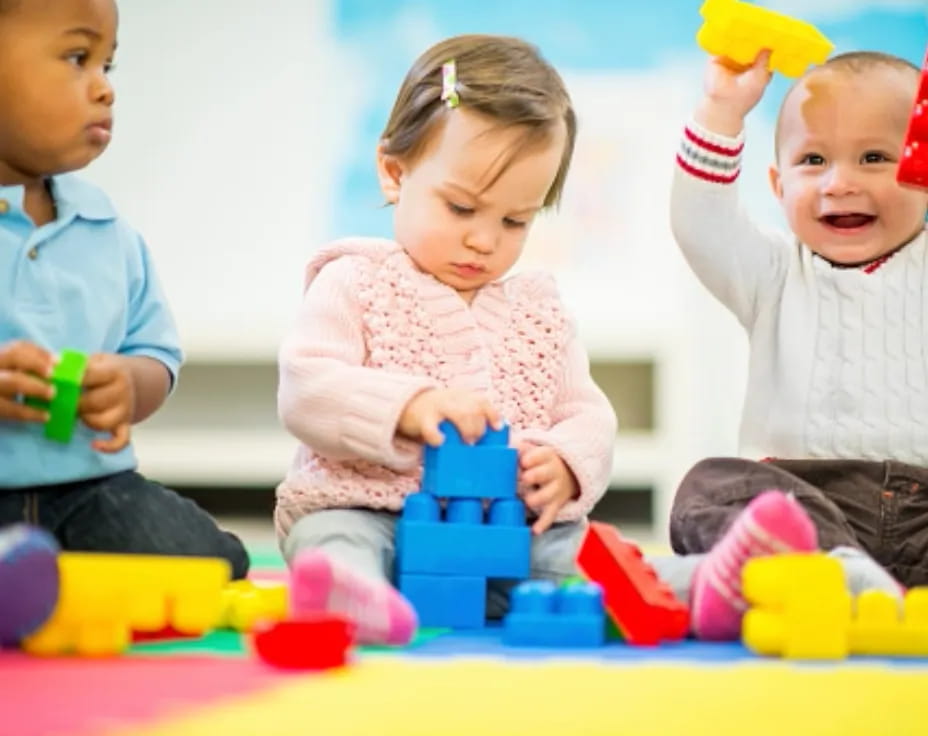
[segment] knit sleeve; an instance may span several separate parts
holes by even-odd
[[[689,265],[709,291],[734,313],[747,329],[753,324],[765,294],[775,291],[785,276],[789,242],[781,236],[763,231],[753,223],[741,205],[737,182],[741,169],[743,134],[733,138],[713,133],[691,121],[685,129],[678,155],[671,196],[671,224],[674,235]]]
[[[364,267],[363,258],[350,256],[337,259],[324,266],[306,290],[296,324],[284,340],[279,355],[278,413],[286,429],[303,443],[319,454],[335,460],[363,459],[399,471],[409,470],[419,462],[419,449],[416,443],[397,438],[395,434],[401,411],[412,397],[434,384],[429,378],[365,367],[366,348],[362,325],[362,311],[356,297],[359,269]]]
[[[563,507],[557,517],[558,521],[576,520],[587,515],[607,489],[611,473],[617,428],[617,419],[609,401],[590,376],[588,356],[579,337],[571,324],[560,388],[552,413],[552,425],[547,429],[530,429],[519,432],[514,438],[516,443],[524,442],[553,448],[573,473],[579,484],[580,496]]]

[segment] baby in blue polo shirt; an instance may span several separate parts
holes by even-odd
[[[230,561],[235,578],[246,575],[249,560],[239,539],[222,530],[196,504],[138,475],[130,438],[130,424],[144,420],[161,406],[176,378],[182,358],[175,327],[143,239],[116,213],[104,192],[69,173],[85,167],[105,150],[111,138],[114,93],[108,77],[116,44],[117,10],[113,0],[0,0],[0,353],[0,526],[23,521],[49,530],[63,549],[132,553],[217,556]],[[69,347],[90,355],[78,409],[79,421],[71,442],[63,444],[44,438],[45,413],[27,405],[23,398],[50,399],[50,386],[39,377],[49,377],[57,352]]]

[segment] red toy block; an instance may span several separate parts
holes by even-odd
[[[605,608],[627,643],[635,645],[655,645],[664,640],[679,640],[686,636],[689,628],[689,608],[676,598],[669,586],[659,580],[653,568],[645,562],[638,547],[622,539],[617,530],[605,524],[592,521],[577,555],[577,564],[586,577],[603,588]]]
[[[902,184],[928,189],[928,53],[926,56],[921,75],[919,88],[914,102],[902,153],[897,171],[897,181]]]
[[[355,626],[342,617],[321,613],[316,615],[305,615],[297,619],[257,625],[253,637],[254,646],[261,659],[270,664],[280,668],[321,670],[342,666],[346,663],[347,653],[353,641]]]

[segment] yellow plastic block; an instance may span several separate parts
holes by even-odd
[[[912,588],[906,595],[901,616],[898,600],[886,593],[879,591],[866,591],[857,598],[856,615],[850,629],[850,649],[856,654],[911,656],[928,656],[928,587]]]
[[[222,591],[221,610],[217,628],[230,628],[240,632],[251,632],[259,622],[275,622],[285,620],[289,610],[289,594],[287,586],[279,583],[266,585],[260,585],[248,580],[240,580],[229,583]]]
[[[898,599],[882,591],[865,591],[858,596],[852,609],[851,598],[845,587],[843,570],[838,560],[818,553],[805,555],[784,555],[750,560],[743,572],[744,596],[753,607],[745,615],[742,626],[742,637],[746,646],[761,655],[808,659],[837,659],[852,654],[896,656],[928,656],[928,587],[913,588],[906,595],[901,610]]]
[[[726,57],[742,65],[750,65],[762,49],[770,49],[772,53],[768,66],[771,71],[778,71],[788,77],[800,77],[811,64],[822,64],[834,48],[833,44],[813,25],[770,10],[737,0],[706,0],[699,11],[705,20],[697,34],[697,43],[711,55]]]
[[[849,631],[851,619],[851,598],[846,588],[844,573],[838,560],[820,553],[785,555],[757,558],[748,562],[743,572],[743,592],[746,600],[755,607],[746,613],[742,626],[742,638],[747,647],[759,654],[801,659],[836,659],[846,657],[849,652]]]
[[[222,590],[230,578],[230,566],[224,559],[64,552],[58,556],[60,580],[59,600],[53,614],[41,629],[23,642],[23,648],[30,653],[48,655],[72,652],[89,656],[115,654],[124,650],[131,641],[131,631],[152,632],[171,626],[181,633],[198,634],[213,628],[219,616]]]

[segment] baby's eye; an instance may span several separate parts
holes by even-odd
[[[813,153],[809,153],[804,155],[800,158],[798,163],[801,165],[820,166],[824,164],[824,157],[819,154]]]
[[[83,67],[89,57],[89,53],[85,50],[74,50],[66,54],[65,60],[77,67]]]
[[[472,214],[474,209],[459,205],[453,202],[449,201],[447,205],[450,211],[454,214],[460,216],[466,216]]]
[[[109,74],[116,70],[116,63],[112,60],[107,60],[104,64],[104,74]]]
[[[867,151],[862,157],[862,162],[867,163],[880,163],[887,162],[891,159],[887,155],[879,151]]]
[[[529,224],[525,221],[519,220],[512,218],[507,217],[502,219],[505,227],[513,229],[518,229],[525,228]]]

